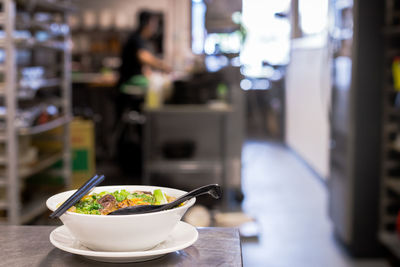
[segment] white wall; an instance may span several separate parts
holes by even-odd
[[[298,154],[323,178],[327,178],[329,174],[329,128],[328,111],[330,96],[330,70],[328,58],[328,52],[325,40],[321,39],[313,40],[293,40],[291,55],[291,59],[288,69],[286,79],[286,143]]]

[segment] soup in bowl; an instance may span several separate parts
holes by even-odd
[[[165,201],[170,201],[187,193],[181,190],[163,187],[151,186],[122,185],[120,186],[102,186],[94,188],[88,195],[83,198],[60,217],[61,220],[75,238],[83,245],[93,250],[100,251],[139,251],[151,249],[160,243],[166,240],[169,235],[185,213],[195,202],[195,198],[190,199],[178,207],[172,209],[161,211],[142,214],[122,215],[107,215],[108,213],[120,208],[135,205],[161,204],[160,199],[156,197],[161,191]],[[77,190],[71,190],[54,195],[49,198],[46,203],[47,207],[52,211],[56,210],[59,206],[73,194]]]

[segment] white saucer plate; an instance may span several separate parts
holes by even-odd
[[[80,244],[78,240],[74,237],[71,234],[66,226],[61,226],[52,231],[50,235],[50,242],[56,247],[60,249],[74,254],[81,255],[93,260],[105,262],[138,262],[145,261],[157,258],[169,253],[181,250],[193,244],[198,239],[198,233],[195,227],[187,223],[180,221],[166,241],[149,250],[144,251],[122,252],[115,252],[97,251],[91,250]]]

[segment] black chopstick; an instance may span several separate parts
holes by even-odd
[[[94,187],[103,181],[105,177],[104,175],[103,175],[98,176],[97,174],[91,178],[83,185],[71,196],[58,208],[48,217],[52,218],[56,218],[60,216],[65,212],[85,195]]]

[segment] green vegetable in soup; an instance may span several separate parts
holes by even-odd
[[[86,199],[82,201],[82,200],[75,204],[76,210],[77,213],[86,214],[95,214],[100,215],[100,211],[99,210],[103,207],[92,197],[90,198],[86,198]]]
[[[167,203],[170,197],[165,195],[160,189],[156,189],[153,193],[149,192],[144,192],[138,191],[132,192],[122,189],[122,190],[111,192],[104,191],[100,193],[95,193],[85,196],[72,207],[69,211],[84,214],[105,215],[115,210],[126,207],[130,206],[139,205],[156,205],[163,204]]]
[[[120,202],[121,202],[125,200],[126,198],[127,200],[128,195],[129,195],[131,194],[127,191],[123,189],[124,190],[118,191],[116,191],[113,193],[110,194],[113,195],[119,203]]]
[[[155,189],[157,190],[154,190],[153,194],[155,198],[155,204],[157,205],[164,204],[168,202],[166,198],[164,193],[159,189]]]

